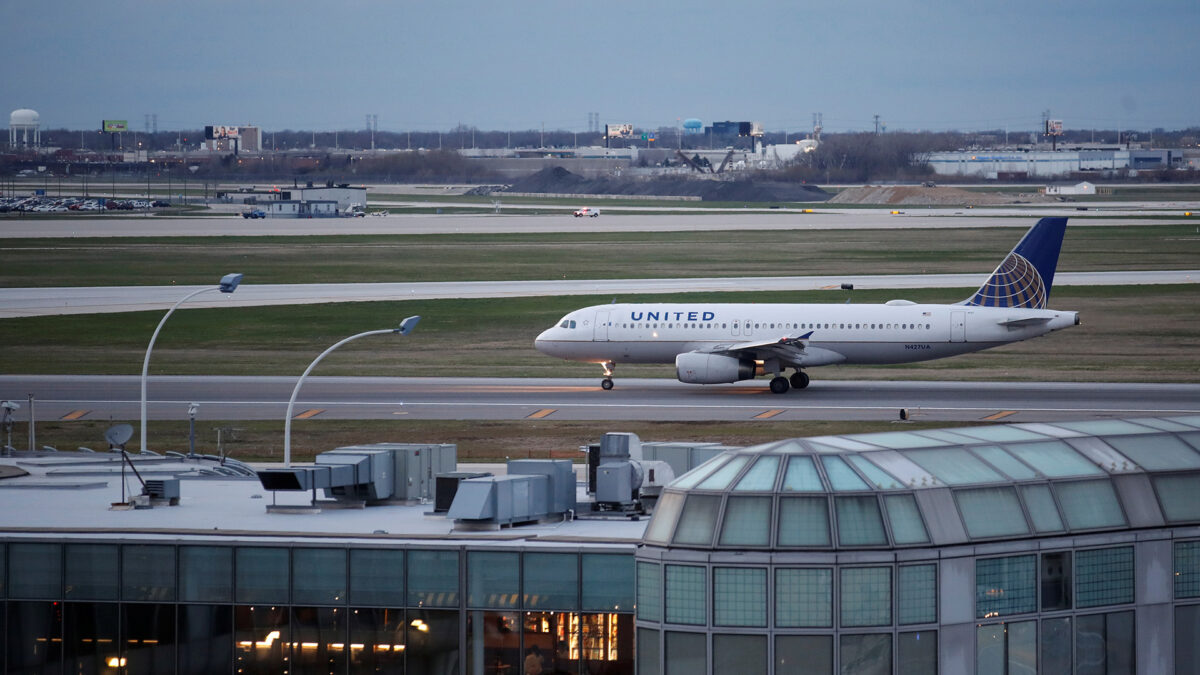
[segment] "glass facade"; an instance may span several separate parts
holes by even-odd
[[[496,552],[472,551],[467,553],[467,606],[487,608],[514,608],[519,606],[520,596],[520,555],[514,552]]]
[[[1200,416],[1174,419],[1011,425],[798,439],[727,452],[689,486],[668,485],[662,500],[683,505],[673,539],[645,537],[637,554],[640,643],[655,651],[638,656],[643,672],[876,674],[1121,675],[1128,673],[1200,673],[1200,535]],[[1101,431],[1120,435],[1119,439],[1088,438]]]
[[[976,561],[976,618],[983,619],[1000,616],[1033,612],[1037,610],[1037,580],[1036,555],[1021,555],[1001,558],[980,559]]]
[[[435,673],[439,675],[519,673],[536,646],[545,672],[632,674],[634,667],[634,558],[629,552],[546,552],[250,546],[76,543],[69,545],[17,542],[0,545],[4,589],[26,579],[39,581],[22,591],[32,599],[0,598],[0,671],[15,673],[111,673],[118,675],[174,673]],[[449,562],[457,589],[458,559],[463,552],[469,565],[503,572],[476,578],[483,600],[504,594],[511,610],[467,609],[465,595],[455,595],[463,606],[431,609],[403,602],[411,589],[422,603],[433,593],[449,594],[446,576],[404,565]],[[532,602],[585,607],[587,611],[547,611],[524,603],[527,596]],[[35,560],[44,565],[35,573],[12,566]],[[241,602],[235,598],[278,597],[276,602]],[[415,575],[418,586],[408,590],[404,580]],[[173,593],[179,597],[169,601],[146,600]],[[262,563],[274,577],[253,568]],[[569,597],[555,594],[570,586]]]
[[[1173,567],[1174,595],[1175,599],[1200,598],[1200,540],[1175,543],[1173,549]]]
[[[114,544],[66,544],[64,597],[73,600],[118,600],[118,559],[119,547]]]
[[[583,611],[620,612],[628,612],[633,610],[630,600],[630,589],[635,587],[635,565],[632,557],[625,554],[590,554],[582,556],[582,567],[581,602]]]
[[[1075,555],[1076,595],[1076,607],[1085,608],[1106,605],[1131,603],[1134,599],[1134,551],[1132,546],[1077,551]]]
[[[715,634],[713,638],[713,673],[735,673],[747,675],[768,675],[768,663],[767,635],[760,635]]]
[[[903,625],[933,623],[937,621],[937,568],[935,564],[920,564],[898,566],[896,583],[898,622]]]
[[[408,605],[420,607],[453,607],[458,605],[459,573],[459,552],[455,550],[409,550],[407,556]]]
[[[347,551],[343,549],[318,549],[298,548],[293,550],[292,564],[294,576],[293,603],[305,605],[334,605],[345,604],[347,596]]]
[[[181,546],[178,553],[179,561],[179,600],[187,602],[229,603],[233,601],[233,549],[229,547],[207,546]]]
[[[665,565],[665,622],[672,623],[702,625],[706,624],[706,568],[700,566],[678,565]]]
[[[659,622],[662,617],[662,596],[661,569],[658,564],[639,561],[636,563],[637,575],[637,617],[642,620]]]
[[[579,582],[578,555],[573,553],[524,553],[524,604],[526,608],[535,609],[577,610],[579,606],[578,594]]]
[[[875,496],[835,497],[835,509],[837,520],[838,543],[842,546],[858,546],[887,545],[887,541],[878,502]]]
[[[891,567],[849,568],[843,567],[840,571],[840,605],[841,626],[848,627],[881,626],[891,624],[892,588]]]
[[[730,496],[727,503],[719,541],[721,546],[746,547],[767,547],[770,543],[770,536],[772,497],[740,497]]]
[[[721,626],[752,627],[767,627],[767,572],[765,568],[737,568],[718,567],[713,570],[713,601],[714,625]]]
[[[829,635],[778,635],[775,640],[775,673],[791,673],[802,672],[814,675],[833,675],[834,660],[833,649],[833,637]]]
[[[824,497],[781,497],[779,501],[779,531],[777,539],[778,547],[827,547],[831,545],[828,500]]]
[[[832,627],[833,589],[833,576],[832,569],[808,568],[776,568],[775,573],[775,625],[781,627]]]

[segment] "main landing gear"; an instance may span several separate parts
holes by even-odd
[[[611,362],[604,362],[600,364],[604,370],[605,377],[601,382],[601,388],[606,391],[612,390],[614,386],[614,382],[611,376],[615,368],[615,363]]]
[[[810,380],[809,375],[798,369],[788,378],[778,375],[770,380],[769,386],[772,393],[777,394],[782,394],[787,392],[790,388],[803,389],[809,385]]]

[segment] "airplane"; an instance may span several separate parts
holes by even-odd
[[[603,367],[602,389],[611,391],[616,363],[674,363],[679,381],[694,384],[720,384],[752,379],[761,374],[773,375],[768,386],[775,395],[810,385],[806,368],[838,364],[896,364],[930,360],[987,349],[1040,336],[1081,323],[1077,312],[1046,309],[1067,222],[1065,217],[1040,218],[974,294],[957,304],[921,304],[895,299],[884,304],[644,303],[598,305],[575,310],[538,336],[533,344],[539,352],[567,360],[596,363]],[[790,377],[783,377],[788,368],[795,370]]]

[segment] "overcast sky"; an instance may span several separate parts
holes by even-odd
[[[550,0],[337,0],[196,0],[185,2],[154,0],[0,0],[0,54],[6,66],[0,89],[0,114],[22,107],[38,110],[44,128],[96,129],[103,119],[127,119],[134,130],[144,129],[146,113],[157,114],[159,130],[197,129],[207,124],[257,124],[267,131],[365,129],[365,115],[376,113],[380,130],[446,130],[460,123],[484,129],[587,129],[589,112],[599,113],[601,124],[629,122],[641,127],[674,126],[681,119],[762,121],[768,130],[807,131],[814,112],[822,112],[826,131],[872,130],[876,113],[889,130],[1034,129],[1047,109],[1068,128],[1180,129],[1200,124],[1200,0],[1060,2],[1056,0],[909,2],[886,0],[807,2],[668,0],[653,2]]]

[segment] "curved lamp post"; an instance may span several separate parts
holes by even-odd
[[[141,377],[140,416],[140,450],[144,452],[147,448],[147,386],[148,366],[152,350],[161,329],[176,308],[191,298],[208,291],[219,291],[223,293],[234,293],[244,275],[240,273],[231,273],[222,277],[218,286],[206,287],[195,291],[187,295],[172,306],[161,320],[153,334],[145,355]]]
[[[298,380],[293,391],[286,411],[285,428],[284,467],[290,467],[290,434],[294,405],[299,391],[306,377],[325,356],[347,343],[366,336],[386,334],[397,334],[406,335],[410,334],[420,320],[421,316],[412,316],[403,320],[397,328],[368,331],[348,337],[331,346],[322,353],[311,363]]]

